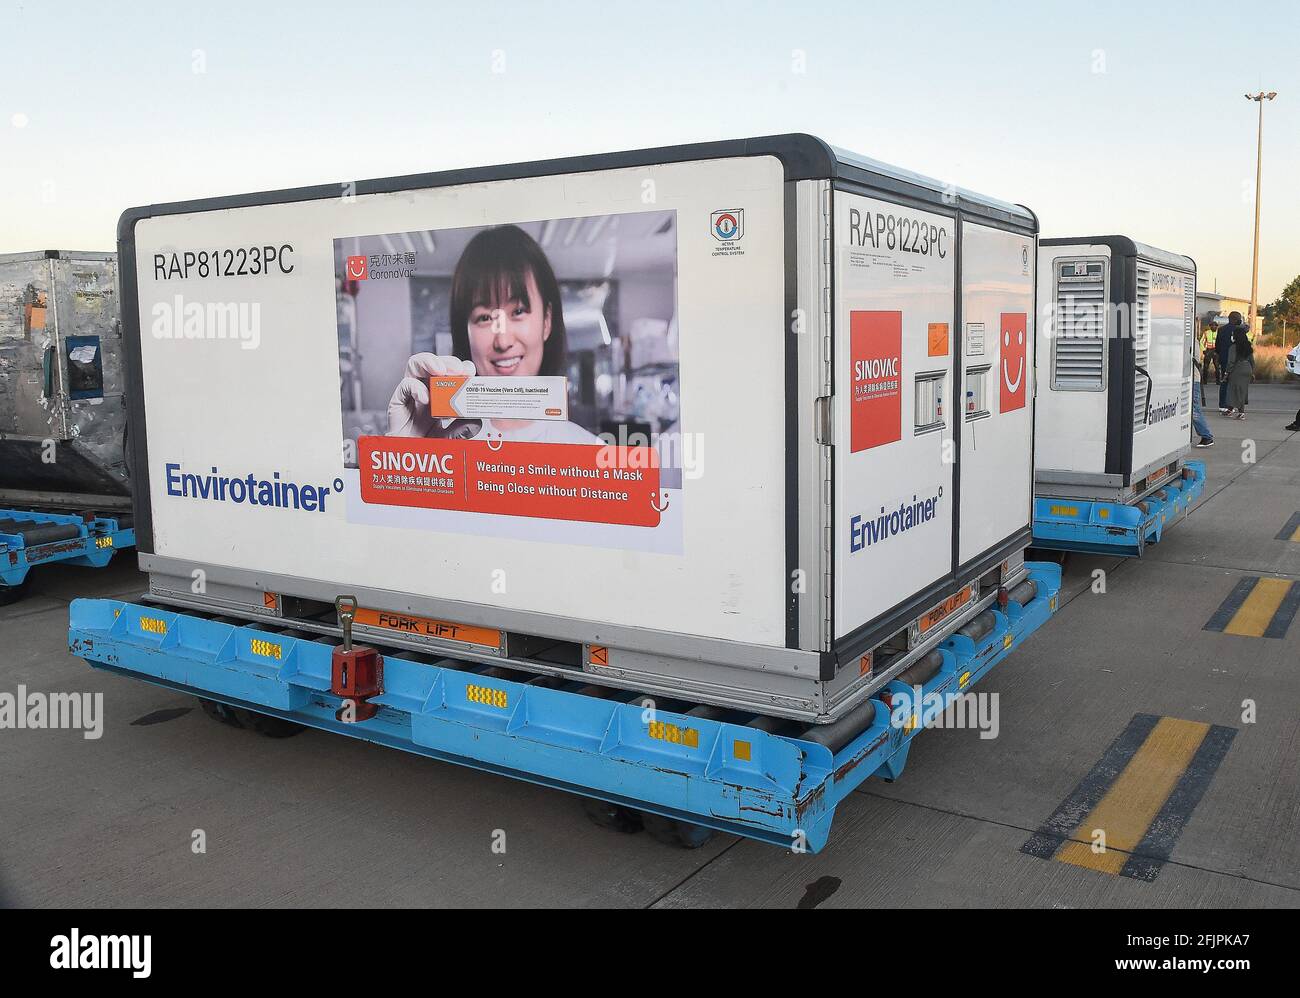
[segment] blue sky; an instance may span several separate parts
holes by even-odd
[[[1198,259],[1202,288],[1249,294],[1256,110],[1242,95],[1262,88],[1281,92],[1266,111],[1261,300],[1269,301],[1300,268],[1300,5],[1277,1],[1240,6],[1193,3],[737,3],[425,3],[207,4],[6,3],[0,4],[7,41],[0,67],[0,253],[50,247],[111,249],[120,210],[144,203],[429,170],[786,131],[807,131],[859,152],[1036,209],[1045,236],[1118,231]]]

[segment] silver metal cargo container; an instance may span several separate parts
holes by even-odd
[[[303,631],[337,635],[333,601],[344,593],[359,598],[356,633],[425,651],[654,694],[821,722],[839,718],[1021,582],[1031,523],[1036,217],[1028,210],[834,149],[809,135],[787,135],[421,175],[129,209],[119,225],[139,548],[153,601],[240,616],[278,618]]]
[[[91,509],[106,511],[130,509],[131,501],[124,447],[127,420],[123,388],[122,345],[115,253],[52,251],[0,255],[0,506]]]

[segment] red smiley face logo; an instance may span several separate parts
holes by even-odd
[[[368,266],[367,257],[363,255],[348,256],[346,263],[346,277],[351,280],[359,280],[368,279]]]
[[[1026,403],[1027,367],[1027,315],[1023,313],[1002,313],[1000,324],[1000,412],[1004,413],[1023,408]]]

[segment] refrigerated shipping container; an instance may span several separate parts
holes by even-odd
[[[1039,252],[1039,301],[1044,304],[1038,329],[1039,355],[1045,360],[1036,409],[1035,547],[1138,556],[1194,504],[1204,487],[1204,464],[1184,460],[1190,450],[1195,334],[1196,268],[1193,259],[1140,243],[1122,235],[1042,239]]]
[[[92,661],[258,715],[328,728],[570,789],[658,814],[784,842],[799,821],[824,829],[839,794],[874,772],[900,770],[916,719],[892,717],[905,690],[963,692],[1053,612],[1060,572],[1024,562],[1032,521],[1036,219],[1030,211],[829,147],[811,136],[789,135],[430,174],[132,209],[119,226],[140,561],[151,582],[144,604],[77,601],[72,610],[72,647]],[[386,670],[366,680],[364,719],[338,717],[359,677],[328,668],[343,597],[355,640],[385,648]]]

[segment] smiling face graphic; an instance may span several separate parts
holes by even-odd
[[[1017,334],[1017,343],[1020,348],[1020,356],[1016,358],[1017,368],[1014,378],[1011,376],[1008,364],[1010,348],[1011,331],[1003,330],[1003,377],[1009,392],[1016,393],[1019,389],[1024,369],[1023,342],[1023,333]]]
[[[346,263],[346,275],[348,279],[355,280],[359,280],[368,279],[368,270],[367,257],[363,255],[348,256]]]
[[[1027,317],[1025,313],[1002,313],[1000,324],[1000,412],[1008,412],[1022,408],[1026,405],[1027,357],[1026,341],[1027,333]]]

